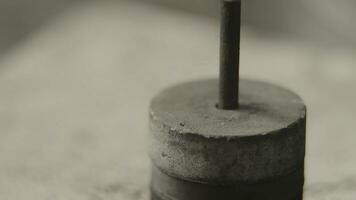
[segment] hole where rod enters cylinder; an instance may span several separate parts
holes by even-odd
[[[219,90],[219,109],[229,110],[238,109],[239,103],[239,68],[240,40],[241,18],[241,0],[222,0],[221,7],[221,18],[220,49],[220,67]]]

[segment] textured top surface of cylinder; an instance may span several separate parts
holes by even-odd
[[[211,80],[186,83],[170,88],[164,91],[154,98],[151,105],[151,111],[155,120],[161,120],[166,125],[176,129],[176,131],[183,133],[192,133],[208,137],[234,137],[249,136],[265,134],[288,127],[305,115],[305,107],[301,99],[295,94],[285,89],[269,84],[253,81],[241,81],[240,102],[240,110],[221,110],[216,108],[218,100],[218,85],[216,81]]]
[[[182,84],[165,90],[153,99],[150,110],[150,120],[152,144],[150,153],[154,164],[159,168],[169,174],[180,178],[200,182],[213,182],[256,181],[284,175],[292,172],[303,165],[305,150],[305,125],[306,109],[301,99],[295,94],[288,90],[269,84],[260,82],[243,80],[240,84],[240,108],[236,110],[221,110],[216,107],[218,99],[218,80],[205,80]]]

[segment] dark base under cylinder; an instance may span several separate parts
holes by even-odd
[[[154,166],[152,175],[151,190],[151,200],[218,200],[222,199],[227,200],[302,200],[303,192],[304,174],[302,168],[292,173],[282,177],[274,178],[275,179],[256,183],[246,183],[242,182],[226,185],[212,185],[190,182],[172,177],[162,172]]]
[[[151,199],[149,200],[172,200],[170,199],[165,199],[161,197],[160,197],[153,192],[155,191],[151,191]],[[293,200],[301,200],[303,199],[302,195],[297,197],[294,199],[290,199]],[[237,197],[233,200],[252,200],[250,199],[242,199]]]

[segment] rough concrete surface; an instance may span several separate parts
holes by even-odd
[[[168,88],[153,98],[150,108],[150,155],[154,164],[164,172],[175,177],[195,182],[200,182],[212,184],[233,184],[238,181],[251,183],[265,181],[287,175],[304,168],[305,142],[305,125],[306,111],[304,103],[297,95],[283,88],[266,83],[244,80],[240,80],[240,110],[221,110],[216,107],[218,99],[218,79],[213,80],[202,80],[185,83]]]
[[[150,110],[151,119],[153,123],[162,124],[171,128],[180,133],[193,133],[205,137],[232,139],[247,136],[265,135],[275,131],[287,128],[306,116],[306,111],[304,103],[297,95],[292,92],[280,87],[258,81],[244,80],[240,80],[240,100],[239,98],[240,109],[236,110],[225,110],[217,109],[218,95],[218,82],[216,78],[209,80],[196,80],[169,87],[153,98]]]
[[[170,85],[189,80],[216,76],[218,71],[218,27],[217,22],[185,13],[171,11],[146,5],[117,2],[113,3],[98,2],[70,9],[2,57],[0,64],[0,131],[0,199],[54,200],[58,199],[79,200],[134,200],[147,199],[148,183],[150,170],[145,145],[148,132],[148,106],[153,94]],[[354,200],[356,193],[356,138],[354,129],[356,108],[355,101],[356,58],[352,49],[336,48],[330,49],[308,43],[288,39],[268,40],[257,36],[248,30],[244,30],[242,44],[242,59],[241,76],[273,82],[292,89],[302,96],[308,107],[308,128],[306,200]]]

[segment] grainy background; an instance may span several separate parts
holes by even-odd
[[[0,45],[0,199],[16,200],[21,199],[45,200],[49,199],[134,200],[147,199],[149,172],[149,162],[146,155],[147,111],[150,98],[164,87],[189,80],[217,76],[218,68],[218,22],[216,17],[216,1],[190,1],[189,5],[179,1],[164,2],[166,6],[146,2],[102,1],[49,1],[37,0],[29,2],[4,0],[0,4]],[[308,106],[308,130],[306,200],[354,200],[356,195],[356,158],[355,135],[356,67],[353,10],[355,2],[343,0],[336,4],[332,1],[300,1],[296,3],[278,0],[264,1],[251,0],[246,3],[245,25],[242,35],[242,59],[241,76],[268,81],[285,86],[300,94]],[[317,7],[311,5],[319,2]]]

